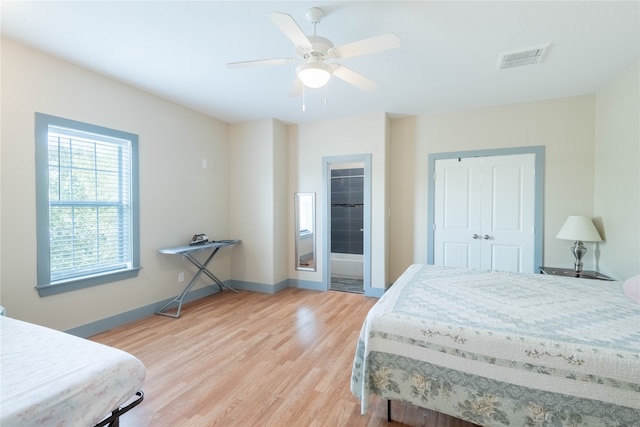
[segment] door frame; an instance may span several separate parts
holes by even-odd
[[[342,163],[364,163],[363,222],[363,259],[364,263],[363,268],[363,288],[365,296],[371,296],[371,190],[372,192],[371,179],[372,156],[369,152],[368,154],[360,154],[323,157],[323,182],[325,196],[323,218],[323,279],[325,290],[330,290],[331,274],[331,267],[330,263],[331,259],[331,194],[330,189],[331,181],[331,165]]]
[[[544,219],[544,182],[545,146],[529,146],[498,149],[490,149],[439,153],[432,153],[428,155],[428,179],[427,212],[427,258],[426,263],[432,265],[434,261],[435,192],[435,164],[437,160],[447,159],[477,157],[484,157],[525,154],[534,154],[535,158],[534,219],[534,269],[543,265]]]

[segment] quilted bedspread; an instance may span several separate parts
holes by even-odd
[[[135,394],[143,384],[146,372],[142,362],[130,354],[114,348],[37,325],[6,317],[0,315],[0,425],[8,427],[32,427],[93,426]]]
[[[358,340],[351,381],[351,392],[361,400],[362,412],[366,413],[371,393],[386,399],[405,401],[486,426],[640,426],[640,306],[623,294],[622,283],[544,275],[508,273],[419,265],[413,265],[407,269],[371,310],[364,323]]]

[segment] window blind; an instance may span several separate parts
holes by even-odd
[[[51,283],[121,269],[131,268],[132,257],[131,214],[131,141],[58,127],[50,125],[48,135],[50,274]]]

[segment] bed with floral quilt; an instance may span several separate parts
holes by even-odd
[[[140,390],[147,372],[142,362],[132,355],[123,351],[65,333],[8,317],[0,316],[0,425],[9,427],[62,426],[106,426],[115,427],[119,425],[119,417],[142,401],[144,395]]]
[[[485,426],[640,426],[640,306],[622,292],[622,283],[554,276],[485,271],[415,264],[409,267],[369,312],[360,332],[351,376],[351,391],[361,402],[362,413],[366,413],[371,394],[384,399],[403,401]]]

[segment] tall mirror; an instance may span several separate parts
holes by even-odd
[[[295,234],[296,238],[295,242],[296,270],[311,271],[316,271],[315,252],[316,248],[315,217],[315,193],[295,193]]]

